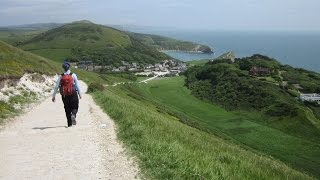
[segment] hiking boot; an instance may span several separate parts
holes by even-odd
[[[71,116],[72,124],[72,125],[76,125],[76,116],[72,114]]]

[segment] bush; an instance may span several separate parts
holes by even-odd
[[[87,93],[92,93],[98,91],[104,91],[105,89],[105,88],[102,84],[98,83],[91,83],[88,87]]]
[[[267,115],[276,117],[285,116],[296,116],[297,114],[297,108],[292,105],[285,103],[281,103],[283,102],[279,103],[278,103],[270,107],[266,112]]]

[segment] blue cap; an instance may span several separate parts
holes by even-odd
[[[65,61],[62,65],[62,67],[65,71],[69,70],[71,66],[70,63],[66,62]]]

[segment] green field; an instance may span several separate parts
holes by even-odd
[[[320,145],[316,143],[300,138],[292,136],[281,131],[257,122],[256,120],[252,120],[252,118],[259,118],[259,116],[255,114],[247,114],[243,113],[229,112],[219,107],[202,101],[191,95],[189,90],[183,86],[184,82],[184,78],[179,77],[175,78],[168,78],[160,80],[151,81],[147,85],[143,84],[129,88],[129,92],[141,96],[145,100],[150,101],[159,106],[163,106],[169,114],[175,114],[180,113],[180,117],[186,117],[186,123],[190,125],[231,140],[243,144],[245,148],[252,149],[275,157],[285,162],[298,169],[306,171],[319,177],[320,175],[318,170],[320,166]]]
[[[172,109],[186,108],[193,105],[200,106],[207,109],[203,111],[199,108],[195,110],[184,109],[184,113],[193,112],[200,116],[212,117],[217,118],[222,126],[222,121],[226,118],[233,122],[237,116],[227,112],[218,107],[203,103],[189,95],[187,90],[181,87],[183,80],[179,78],[173,78],[164,80],[156,80],[147,85],[139,84],[138,86],[133,84],[121,85],[114,87],[108,87],[107,90],[102,92],[98,91],[92,94],[95,100],[115,121],[118,127],[118,137],[124,142],[126,146],[137,158],[138,163],[144,177],[152,179],[308,179],[310,178],[288,167],[281,162],[270,157],[257,153],[246,150],[228,141],[223,138],[214,135],[189,126],[181,122],[179,118],[164,108],[160,104],[150,101],[146,94],[150,92],[160,103],[162,98],[159,94],[169,94]],[[159,85],[169,84],[170,89],[166,88],[162,89]],[[176,92],[181,90],[182,94],[177,95]],[[182,105],[181,107],[175,107],[176,103]],[[158,93],[152,94],[153,89]],[[173,84],[177,84],[176,88]],[[166,90],[161,92],[158,90]],[[182,99],[186,99],[180,103]],[[206,124],[205,120],[202,124]],[[241,126],[245,126],[244,122]]]

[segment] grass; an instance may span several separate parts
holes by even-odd
[[[30,50],[29,52],[36,54],[40,56],[45,57],[49,59],[54,60],[54,61],[62,63],[66,57],[70,57],[71,55],[71,50],[69,49],[38,49],[36,50]]]
[[[285,162],[298,169],[309,172],[318,177],[320,176],[318,169],[320,166],[320,147],[318,143],[312,142],[302,138],[296,137],[264,124],[262,117],[254,113],[250,114],[241,112],[229,112],[219,107],[202,101],[191,95],[189,90],[183,87],[184,78],[170,78],[149,82],[147,86],[142,84],[134,87],[127,88],[128,93],[133,97],[140,97],[135,99],[145,102],[152,102],[158,106],[159,104],[173,114],[180,113],[186,119],[186,123],[195,127],[234,141],[241,143],[243,147],[255,150],[275,157]],[[290,123],[285,121],[281,123]],[[254,120],[255,118],[260,120]],[[181,115],[176,117],[181,117]]]
[[[15,95],[10,97],[8,101],[9,102],[1,101],[0,102],[0,125],[4,123],[7,118],[14,116],[20,113],[21,113],[21,109],[17,108],[14,107],[19,106],[22,108],[23,108],[23,106],[31,103],[38,99],[35,93],[34,92],[22,91],[20,95]]]
[[[58,65],[54,63],[49,60],[39,56],[26,52],[11,46],[1,41],[0,42],[0,81],[1,79],[10,78],[18,78],[22,77],[23,74],[29,72],[36,72],[40,74],[46,74],[51,75],[55,74],[60,71],[59,70]]]
[[[45,31],[46,30],[20,30],[8,29],[6,30],[0,30],[0,39],[12,45],[16,44],[23,41],[28,40],[37,35]]]
[[[139,82],[147,79],[151,77],[137,77],[137,80],[135,81]]]
[[[310,177],[304,174],[290,168],[284,164],[272,158],[250,152],[236,145],[229,143],[225,140],[213,135],[181,123],[177,118],[169,114],[161,112],[154,104],[146,100],[143,96],[139,96],[139,90],[134,94],[128,94],[136,89],[130,90],[130,85],[110,87],[105,91],[93,93],[94,100],[115,120],[118,127],[117,132],[119,137],[134,154],[138,159],[139,166],[146,177],[152,179],[310,179]],[[217,107],[217,111],[216,118],[225,117],[228,113],[223,111]],[[178,101],[176,95],[171,102]],[[231,114],[229,118],[234,118]]]
[[[210,61],[206,59],[203,60],[195,60],[186,62],[189,66],[198,65],[200,66],[205,64]]]

